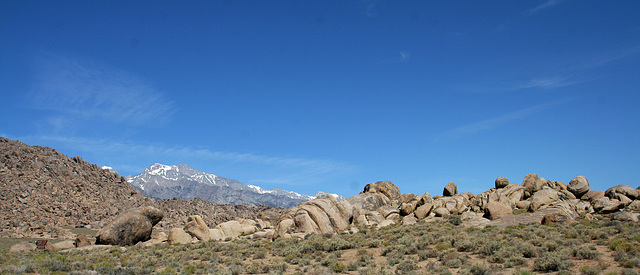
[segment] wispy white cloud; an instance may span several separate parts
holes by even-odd
[[[546,0],[546,1],[539,5],[529,10],[528,13],[530,15],[549,9],[565,1],[566,0]]]
[[[164,95],[147,82],[133,74],[99,65],[87,60],[65,56],[51,54],[40,57],[37,63],[37,77],[34,87],[25,97],[30,107],[42,110],[53,111],[55,117],[51,122],[59,125],[63,119],[72,120],[78,120],[98,118],[106,121],[130,125],[161,125],[170,119],[173,109],[172,103],[166,99]]]
[[[410,57],[411,55],[412,54],[406,51],[401,51],[400,54],[400,61],[407,61]]]
[[[447,140],[459,138],[463,136],[474,134],[483,131],[494,129],[502,125],[546,110],[554,106],[573,100],[575,98],[570,98],[525,108],[517,111],[500,116],[484,120],[474,123],[466,125],[448,131],[438,136],[433,140],[436,141]]]
[[[121,172],[130,173],[139,173],[146,167],[140,166],[141,159],[147,159],[151,161],[143,165],[150,165],[163,159],[169,159],[175,161],[188,160],[192,166],[192,162],[211,164],[220,162],[226,166],[251,166],[253,171],[247,171],[251,178],[245,183],[275,183],[287,185],[297,185],[314,184],[333,176],[352,172],[355,168],[351,165],[343,162],[324,159],[313,159],[293,157],[272,156],[260,154],[216,151],[205,148],[196,148],[184,146],[168,146],[161,144],[142,144],[127,142],[120,142],[108,139],[94,139],[78,137],[40,135],[25,138],[43,144],[56,144],[62,147],[71,147],[76,151],[87,155],[104,156],[117,156],[117,163],[102,163],[98,165],[108,165]],[[216,171],[204,171],[212,174]],[[230,178],[234,175],[222,175]],[[164,163],[168,164],[179,164],[177,163]]]
[[[365,15],[368,17],[376,17],[378,14],[376,10],[377,6],[377,0],[364,0],[363,2],[365,6]]]

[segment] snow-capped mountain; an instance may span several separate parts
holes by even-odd
[[[269,190],[253,185],[246,185],[237,181],[196,170],[185,164],[177,165],[165,165],[157,163],[145,169],[143,173],[126,177],[129,184],[139,190],[143,195],[157,199],[170,199],[176,197],[188,200],[198,197],[206,200],[224,204],[236,204],[251,205],[264,204],[289,208],[302,202],[326,195],[332,195],[338,199],[345,198],[341,195],[319,192],[312,196],[284,190],[277,188]]]

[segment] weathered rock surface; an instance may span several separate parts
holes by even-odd
[[[187,244],[192,242],[193,241],[193,237],[181,228],[174,228],[170,230],[167,238],[167,242],[170,244]]]
[[[239,237],[251,234],[257,231],[258,229],[256,225],[257,224],[254,220],[239,219],[222,223],[217,226],[213,229],[209,230],[210,232],[210,238],[213,240],[222,240],[235,239]]]
[[[35,251],[37,247],[34,243],[28,242],[24,242],[16,244],[15,244],[10,247],[9,252],[16,252],[31,251]]]
[[[457,186],[454,182],[449,182],[444,188],[443,192],[443,196],[452,196],[457,194],[458,193]]]
[[[592,203],[592,205],[594,210],[598,213],[604,214],[611,213],[615,212],[624,207],[623,203],[616,199],[610,199],[607,197],[602,197],[597,199]]]
[[[604,191],[594,190],[590,190],[581,197],[580,199],[585,201],[592,202],[600,198],[605,197],[605,193]]]
[[[83,234],[80,234],[76,236],[76,238],[74,242],[74,246],[76,247],[80,247],[87,246],[91,245],[91,243],[87,237],[87,236]]]
[[[584,196],[586,193],[590,191],[589,183],[585,176],[575,176],[570,182],[568,186],[568,191],[569,191],[574,194],[576,198],[580,198]]]
[[[529,211],[534,212],[544,205],[548,205],[554,202],[563,198],[563,193],[553,189],[549,188],[535,192],[530,199]]]
[[[150,239],[153,227],[157,223],[162,219],[163,213],[155,207],[147,206],[145,207],[135,208],[119,216],[113,221],[98,232],[96,236],[96,244],[105,244],[125,246],[129,245],[133,245],[139,242],[143,242]]]
[[[624,196],[629,199],[631,200],[635,200],[639,198],[640,196],[640,190],[636,189],[634,189],[631,187],[627,185],[617,185],[606,190],[605,192],[605,196],[610,198],[613,199],[618,199],[622,201],[619,196]]]
[[[186,223],[184,227],[184,231],[201,241],[207,241],[210,239],[210,235],[209,228],[202,218],[198,215],[193,215],[188,218]]]
[[[509,185],[509,180],[505,177],[498,177],[495,181],[495,188],[498,189],[506,187]]]
[[[613,220],[625,221],[632,222],[637,222],[639,221],[638,214],[625,211],[618,211],[613,214],[612,217]]]
[[[568,214],[562,211],[554,211],[544,215],[542,220],[541,223],[544,224],[570,224],[574,222],[574,219]]]
[[[511,207],[502,203],[494,201],[490,201],[485,208],[485,213],[484,217],[488,219],[493,220],[505,217],[513,214],[513,211]]]

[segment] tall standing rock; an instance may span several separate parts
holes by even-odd
[[[457,186],[454,182],[450,182],[444,187],[443,194],[445,196],[453,196],[457,194],[458,193]]]
[[[187,218],[187,222],[184,227],[184,231],[202,241],[206,241],[210,240],[210,233],[208,227],[200,215],[194,215]]]
[[[145,207],[135,208],[125,213],[118,216],[110,223],[98,232],[96,236],[96,244],[120,245],[121,246],[130,245],[149,240],[151,236],[153,226],[159,222],[163,216],[163,212],[154,207],[148,206]]]
[[[590,191],[589,183],[586,177],[580,175],[573,178],[570,182],[568,186],[568,191],[574,194],[576,198],[580,198],[588,192]]]

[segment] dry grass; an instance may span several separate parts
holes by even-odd
[[[359,274],[526,274],[554,272],[560,274],[638,274],[640,267],[640,231],[637,224],[606,221],[585,221],[565,226],[551,226],[537,225],[515,226],[504,229],[489,227],[482,229],[464,227],[444,218],[441,222],[421,223],[411,226],[393,226],[382,229],[361,228],[357,234],[325,235],[308,235],[304,240],[290,239],[279,239],[275,241],[242,239],[228,242],[207,242],[185,245],[158,245],[150,247],[130,247],[125,251],[115,248],[87,251],[73,251],[68,253],[42,252],[12,253],[5,252],[0,255],[0,274],[36,273],[51,274],[81,273],[85,271],[95,271],[101,274],[146,274],[150,273],[213,274],[316,274],[338,273]]]

